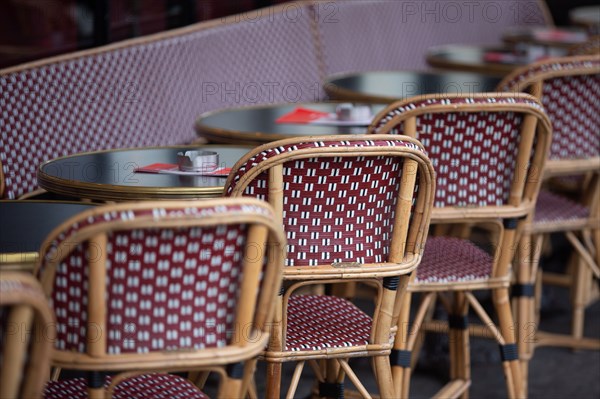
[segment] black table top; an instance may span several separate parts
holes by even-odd
[[[226,177],[206,176],[190,176],[134,172],[134,169],[156,163],[177,164],[177,152],[194,149],[203,149],[217,152],[219,156],[219,167],[231,167],[251,148],[240,146],[186,146],[143,148],[119,150],[110,150],[78,154],[55,159],[42,164],[38,171],[38,184],[49,192],[81,198],[105,200],[184,199],[221,196]]]
[[[47,235],[56,227],[70,217],[91,208],[93,204],[53,201],[32,201],[18,200],[16,201],[0,201],[0,219],[2,224],[0,228],[0,264],[15,263],[32,263],[37,259],[37,253]]]
[[[494,91],[500,81],[500,77],[475,73],[427,71],[420,72],[408,71],[374,71],[337,75],[327,79],[324,86],[326,92],[333,98],[339,100],[387,103],[414,96],[426,94],[445,93],[461,93],[466,94],[478,92]]]
[[[300,136],[319,135],[354,134],[365,134],[368,126],[341,126],[308,124],[276,123],[278,118],[300,107],[323,112],[334,113],[339,103],[295,103],[293,104],[278,104],[244,108],[228,109],[204,114],[197,121],[195,127],[198,135],[207,139],[211,142],[228,143],[235,143],[260,144],[281,139]],[[374,115],[385,107],[382,103],[377,105],[371,105],[372,114]]]
[[[511,62],[503,62],[489,61],[486,57],[487,54],[492,53],[512,55],[513,51],[507,47],[488,47],[461,45],[446,45],[434,47],[428,50],[426,57],[428,64],[434,67],[444,69],[450,69],[468,72],[486,73],[498,75],[505,75],[517,68],[527,64],[524,57],[518,58],[515,55],[515,61]]]

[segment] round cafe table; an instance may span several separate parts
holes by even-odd
[[[277,123],[277,119],[297,108],[302,108],[334,114],[339,103],[297,103],[291,104],[287,103],[241,108],[235,108],[205,113],[199,117],[195,124],[197,135],[213,143],[240,143],[252,145],[257,145],[281,139],[302,136],[347,134],[366,134],[367,124],[356,125],[346,124],[342,126],[331,124],[327,125],[288,123]],[[372,116],[384,108],[384,104],[370,105]]]
[[[190,199],[222,196],[226,177],[215,176],[183,175],[135,172],[135,169],[157,163],[170,164],[177,164],[177,153],[188,150],[200,149],[217,152],[219,156],[219,167],[231,167],[252,147],[242,146],[220,146],[204,145],[202,146],[181,146],[109,150],[76,154],[48,161],[39,167],[37,176],[39,186],[53,193],[75,197],[103,201],[114,201],[160,199]]]
[[[368,72],[341,74],[332,76],[325,81],[324,88],[328,95],[336,100],[353,101],[371,103],[390,103],[402,99],[423,94],[446,93],[461,93],[466,94],[480,92],[494,91],[496,86],[500,81],[500,77],[475,73],[430,71],[417,72],[405,71],[372,71]]]
[[[526,52],[530,54],[532,58],[547,57],[558,57],[567,55],[572,47],[585,43],[588,39],[588,35],[580,29],[550,28],[520,28],[511,28],[503,34],[502,38],[505,43],[520,52]]]
[[[6,200],[0,202],[0,220],[2,224],[0,231],[0,271],[15,270],[32,271],[38,259],[38,252],[46,236],[56,227],[69,218],[94,206],[94,204],[88,203],[60,201],[20,200]]]
[[[500,76],[505,76],[520,67],[526,65],[524,57],[518,57],[513,54],[512,50],[506,47],[488,47],[461,45],[444,45],[431,48],[427,51],[426,58],[427,63],[431,66],[439,69],[471,72],[492,74]],[[489,59],[495,55],[499,57],[498,61]]]

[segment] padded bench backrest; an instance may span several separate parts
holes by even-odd
[[[549,14],[542,0],[487,0],[458,2],[454,1],[424,0],[409,1],[405,0],[363,0],[359,1],[343,0],[330,1],[325,0],[314,3],[324,58],[326,75],[347,72],[358,72],[371,70],[422,69],[426,67],[425,56],[427,49],[433,46],[453,43],[479,45],[499,44],[503,33],[511,26],[538,25],[552,25]]]
[[[256,11],[94,49],[52,58],[0,71],[0,176],[5,186],[1,198],[16,198],[37,188],[36,171],[39,164],[50,159],[79,152],[116,148],[167,145],[186,143],[194,139],[193,125],[196,118],[204,112],[221,108],[279,102],[313,101],[321,97],[320,83],[323,76],[315,47],[315,24],[307,4],[295,3]]]

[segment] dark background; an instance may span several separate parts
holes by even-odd
[[[0,68],[54,55],[97,46],[125,39],[154,33],[203,21],[222,17],[285,2],[285,0],[1,0],[0,5]],[[546,0],[557,25],[566,25],[568,21],[568,10],[575,7],[597,4],[597,0]]]

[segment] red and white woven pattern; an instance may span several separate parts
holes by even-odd
[[[553,138],[551,146],[550,159],[582,159],[600,156],[600,74],[594,75],[563,77],[546,80],[543,85],[542,102],[553,124]],[[596,70],[600,72],[600,62]]]
[[[510,193],[510,187],[513,177],[521,125],[523,118],[521,114],[513,112],[448,112],[427,112],[428,107],[438,105],[492,103],[503,104],[526,104],[541,109],[540,105],[527,99],[511,98],[439,98],[410,103],[395,109],[375,123],[374,134],[388,122],[408,111],[422,108],[423,112],[417,117],[417,126],[418,138],[427,150],[436,171],[436,193],[435,206],[498,206],[506,204]],[[389,132],[393,134],[403,134],[402,124],[398,124]]]
[[[426,243],[422,260],[417,270],[416,283],[439,283],[460,282],[478,280],[485,280],[491,276],[493,261],[492,256],[468,240],[448,237],[429,237]]]
[[[596,57],[587,60],[555,59],[545,62],[541,62],[530,68],[525,72],[516,76],[501,86],[499,90],[508,91],[524,90],[530,82],[536,81],[538,76],[548,73],[563,73],[567,75],[545,79],[543,83],[541,100],[553,125],[553,138],[551,146],[550,159],[582,159],[600,156],[600,89],[600,58]],[[590,74],[581,74],[575,70],[588,70]]]
[[[0,160],[6,180],[6,191],[2,197],[15,198],[37,188],[36,169],[43,161],[77,152],[116,148],[167,145],[185,143],[194,139],[193,123],[202,112],[234,106],[269,103],[315,101],[322,97],[321,76],[311,29],[311,15],[306,6],[297,5],[287,12],[266,12],[253,20],[239,20],[172,37],[115,49],[0,76]]]
[[[288,304],[287,333],[285,339],[285,351],[307,351],[356,346],[363,346],[369,343],[372,322],[371,318],[349,301],[336,297],[321,295],[296,295],[290,297]]]
[[[590,214],[590,209],[582,205],[565,197],[546,190],[540,190],[536,205],[534,219],[534,223],[555,223],[560,221],[564,221],[582,219],[587,219]]]
[[[486,45],[497,42],[509,27],[520,26],[542,26],[548,24],[537,0],[500,1],[486,0],[473,2],[429,1],[400,1],[378,0],[346,1],[321,2],[316,4],[316,15],[324,53],[326,69],[326,75],[342,72],[351,72],[375,70],[418,70],[427,68],[425,59],[426,51],[433,46],[445,44],[461,43],[473,45]],[[357,29],[366,25],[369,29]]]
[[[108,236],[107,253],[107,304],[109,309],[106,329],[108,352],[113,354],[134,352],[141,353],[158,350],[219,347],[226,345],[233,329],[234,315],[240,278],[241,264],[247,229],[245,225],[221,225],[217,226],[168,229],[140,229],[111,232]],[[171,209],[158,208],[140,211],[115,212],[98,215],[68,229],[56,241],[44,256],[48,262],[60,251],[70,250],[68,256],[58,265],[51,299],[57,318],[57,333],[56,348],[64,350],[85,351],[86,333],[91,326],[87,326],[88,257],[97,255],[99,248],[90,250],[87,245],[69,245],[69,237],[76,231],[81,231],[87,226],[121,220],[132,220],[151,216],[152,220],[171,218],[187,219],[204,215],[217,215],[227,213],[259,212],[272,216],[265,208],[248,205],[241,205],[203,208]]]
[[[113,399],[208,399],[208,396],[202,392],[192,383],[186,379],[175,375],[165,374],[151,373],[128,378],[119,383],[114,390]],[[76,378],[74,379],[55,381],[50,381],[46,386],[44,394],[44,399],[88,399],[87,386],[85,378]],[[108,376],[105,381],[105,389],[109,386],[112,378]]]
[[[286,266],[310,266],[348,261],[363,263],[385,262],[388,254],[390,236],[401,179],[403,158],[390,156],[347,156],[300,159],[284,163],[284,224],[288,242]],[[301,149],[331,147],[343,147],[402,146],[423,151],[420,147],[408,142],[391,140],[387,141],[359,141],[313,142],[268,149],[256,155],[240,168],[226,191],[229,195],[241,177],[271,157]],[[244,195],[267,200],[268,188],[268,178],[266,173],[262,173],[249,184]]]

